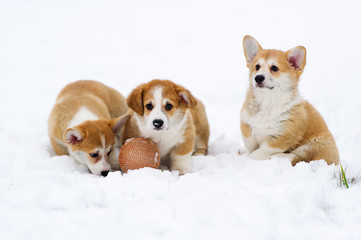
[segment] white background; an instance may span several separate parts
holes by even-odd
[[[1,148],[0,173],[0,239],[278,239],[361,239],[361,186],[359,173],[361,169],[361,98],[360,94],[361,42],[361,2],[357,0],[335,1],[232,1],[228,0],[216,1],[197,0],[189,1],[138,0],[130,1],[44,1],[0,0],[0,144]],[[155,78],[168,79],[184,86],[205,103],[211,127],[210,156],[193,158],[192,173],[180,177],[175,173],[150,169],[144,169],[124,174],[113,172],[104,178],[91,175],[67,156],[54,156],[47,135],[47,119],[58,93],[66,84],[79,79],[98,80],[118,90],[126,96],[139,84]],[[240,129],[240,111],[248,84],[248,73],[242,47],[242,38],[248,34],[256,38],[263,47],[287,50],[301,44],[307,48],[307,64],[300,83],[301,92],[322,114],[336,140],[347,177],[358,180],[347,189],[340,187],[338,178],[339,166],[326,166],[324,161],[301,163],[293,168],[286,159],[273,159],[269,161],[255,161],[235,153],[242,144]]]

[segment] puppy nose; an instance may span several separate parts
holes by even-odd
[[[109,171],[101,171],[101,175],[104,177],[106,177],[108,175]]]
[[[256,75],[255,80],[258,84],[262,83],[265,79],[266,78],[262,75]]]
[[[154,127],[157,128],[161,128],[162,127],[164,123],[163,120],[159,119],[155,119],[153,122]]]

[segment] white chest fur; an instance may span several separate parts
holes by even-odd
[[[166,130],[159,130],[159,131],[152,129],[147,125],[147,121],[145,116],[140,116],[135,113],[135,119],[139,128],[140,136],[151,139],[158,147],[160,152],[161,158],[167,156],[172,149],[178,144],[184,142],[184,137],[183,137],[186,126],[187,121],[191,113],[188,110],[185,115],[178,121],[171,121],[170,127]]]
[[[251,126],[252,132],[252,137],[259,143],[263,142],[268,136],[273,135],[280,135],[283,131],[282,122],[290,118],[290,109],[294,106],[302,102],[302,97],[297,93],[296,95],[286,94],[276,94],[275,92],[271,92],[267,90],[268,92],[265,91],[260,93],[259,96],[255,93],[255,104],[251,104],[258,107],[255,109],[244,108],[241,114],[241,118],[243,122]]]

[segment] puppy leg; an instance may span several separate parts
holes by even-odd
[[[198,108],[197,106],[198,111],[193,113],[196,116],[192,119],[194,119],[194,123],[196,131],[195,150],[196,151],[192,154],[195,155],[203,155],[203,156],[207,155],[208,151],[208,144],[210,132],[209,127],[209,125],[204,105],[201,101],[198,101]]]
[[[269,146],[268,142],[263,142],[258,149],[249,154],[249,157],[256,160],[265,160],[271,157],[271,155],[273,155],[278,153],[282,153],[286,150],[284,149],[274,148]]]
[[[258,148],[259,148],[259,145],[255,137],[253,136],[252,135],[252,131],[251,126],[246,123],[242,122],[241,123],[241,130],[244,144],[249,153],[250,153],[254,151]],[[242,151],[241,149],[240,149],[239,150],[240,155]]]
[[[244,135],[243,137],[243,141],[246,148],[249,153],[253,153],[252,152],[259,148],[259,145],[255,137],[251,136],[247,138]],[[241,149],[240,150],[241,152]]]
[[[203,156],[207,155],[208,151],[208,141],[209,135],[207,136],[203,135],[201,136],[197,136],[195,143],[195,150],[193,154],[193,155],[198,156]]]
[[[175,170],[179,171],[180,175],[186,174],[186,173],[190,172],[191,165],[191,161],[190,157],[192,154],[194,147],[194,140],[191,139],[191,140],[183,142],[172,150],[170,154],[170,168],[172,171]]]
[[[171,153],[170,158],[170,165],[171,171],[179,171],[179,174],[182,175],[186,174],[186,173],[190,172],[191,165],[191,161],[190,156],[191,158],[191,151],[190,153],[183,155],[178,155],[174,153]]]
[[[309,162],[313,160],[319,160],[323,159],[329,164],[339,164],[339,154],[335,143],[333,138],[327,138],[322,136],[311,139],[308,143],[301,146],[295,149],[295,150],[291,152],[297,156],[292,160],[292,165],[294,165],[301,161]]]

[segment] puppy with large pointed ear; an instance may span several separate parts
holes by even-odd
[[[298,46],[291,49],[286,52],[288,58],[287,58],[289,62],[295,69],[304,71],[303,70],[306,64],[306,51],[305,47],[301,46]],[[259,43],[252,36],[246,35],[243,41],[244,53],[246,57],[247,62],[247,66],[250,67],[250,65],[259,52],[263,50],[263,49]]]
[[[291,49],[286,52],[275,50],[264,50],[258,42],[252,36],[246,35],[243,40],[244,53],[247,61],[247,67],[251,70],[255,70],[252,68],[258,68],[254,66],[257,61],[261,56],[263,60],[267,60],[271,57],[273,57],[273,60],[282,60],[277,64],[284,64],[282,57],[282,54],[286,58],[289,65],[287,69],[280,69],[279,66],[275,66],[277,71],[272,72],[279,72],[278,70],[284,70],[284,71],[288,70],[292,67],[296,74],[298,79],[303,72],[306,62],[306,48],[302,46],[298,46]],[[261,68],[262,64],[258,63],[257,65]]]
[[[167,166],[172,170],[177,170],[184,174],[190,170],[189,158],[194,152],[201,156],[207,153],[209,133],[209,127],[204,105],[197,99],[193,96],[189,90],[171,81],[155,79],[145,84],[141,84],[130,93],[127,99],[129,110],[131,116],[122,133],[123,138],[122,140],[123,144],[127,139],[135,137],[143,137],[148,138],[157,144],[160,152],[162,164]]]
[[[250,158],[260,160],[269,159],[273,157],[284,158],[288,158],[293,165],[300,161],[310,161],[314,160],[325,159],[328,164],[338,164],[339,160],[338,150],[332,135],[329,131],[322,117],[313,106],[303,99],[299,92],[298,85],[299,80],[306,64],[306,49],[302,46],[295,47],[285,52],[280,50],[268,49],[263,49],[259,43],[251,36],[245,36],[243,42],[244,52],[249,70],[249,80],[250,84],[244,104],[241,113],[241,130],[244,142],[249,154]]]

